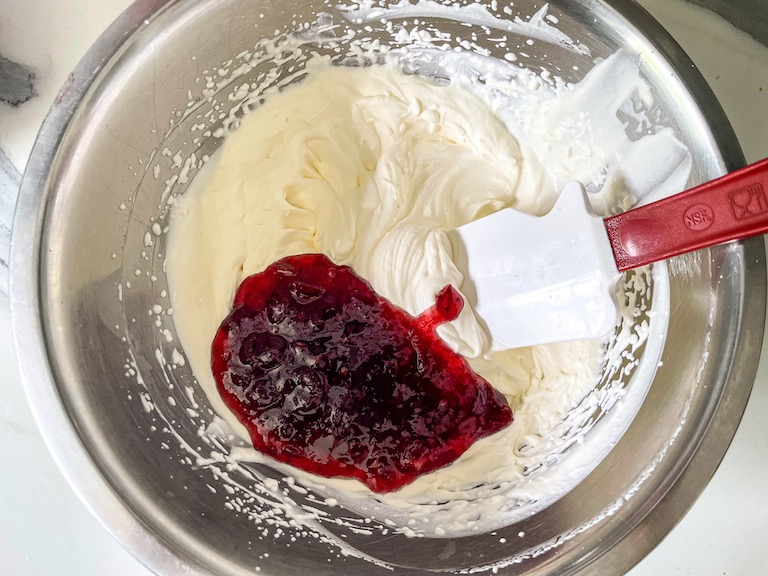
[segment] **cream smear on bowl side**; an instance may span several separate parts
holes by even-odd
[[[504,62],[490,58],[474,38],[459,42],[462,50],[444,49],[450,39],[419,24],[418,17],[470,18],[493,34],[506,29],[584,53],[585,48],[560,34],[545,8],[526,21],[499,20],[479,4],[455,9],[434,2],[400,3],[383,14],[370,3],[349,7],[344,17],[357,24],[411,14],[412,26],[384,26],[401,48],[393,49],[342,28],[343,38],[322,38],[339,24],[323,16],[283,42],[266,42],[206,77],[202,97],[214,105],[191,127],[195,151],[159,150],[171,163],[167,180],[158,162],[146,164],[154,179],[163,182],[158,217],[144,234],[147,250],[168,238],[161,270],[137,270],[137,276],[168,273],[169,288],[148,311],[160,337],[155,359],[166,374],[189,364],[216,415],[199,413],[193,385],[185,387],[188,416],[198,422],[203,452],[177,431],[161,400],[149,392],[130,350],[125,372],[139,383],[142,409],[155,413],[165,429],[191,457],[193,465],[210,470],[218,487],[232,494],[231,508],[281,530],[299,526],[318,533],[346,554],[361,554],[328,531],[333,509],[354,511],[342,523],[357,535],[399,533],[414,536],[457,536],[507,526],[551,504],[587,475],[622,434],[642,401],[662,346],[667,302],[664,266],[629,274],[622,286],[623,322],[609,342],[578,342],[491,354],[486,336],[469,309],[440,335],[509,399],[516,421],[505,431],[477,443],[453,465],[423,477],[396,493],[377,496],[355,481],[319,478],[272,462],[250,449],[246,434],[218,398],[209,369],[210,343],[240,280],[285,254],[325,251],[338,263],[349,263],[383,295],[412,313],[419,313],[446,283],[461,284],[456,270],[435,239],[437,232],[510,205],[537,215],[550,209],[563,182],[577,178],[590,186],[595,211],[605,214],[628,206],[641,197],[681,190],[691,161],[669,128],[655,126],[644,113],[653,103],[634,56],[622,51],[597,64],[582,82],[571,85],[547,70],[537,73],[518,67],[512,46]],[[304,65],[280,79],[274,69],[246,79],[258,67],[258,56],[272,52]],[[210,163],[202,145],[217,136],[226,139]],[[217,109],[218,91],[227,85],[234,107]],[[285,476],[281,483],[250,464],[266,463]],[[379,64],[361,68],[337,67],[335,55],[344,55],[344,63]],[[655,171],[640,170],[657,158],[672,158]],[[639,385],[627,386],[629,378],[642,372]],[[313,52],[318,45],[331,49],[325,57]],[[202,100],[190,94],[190,111]],[[118,285],[119,299],[131,283]],[[311,167],[313,183],[301,176]],[[461,146],[448,152],[448,140]],[[303,82],[278,91],[297,78]]]

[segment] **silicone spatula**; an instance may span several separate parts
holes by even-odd
[[[567,184],[553,209],[545,216],[537,217],[507,208],[448,232],[455,264],[465,276],[460,288],[490,332],[495,350],[605,336],[615,328],[619,316],[614,288],[622,272],[678,255],[726,242],[768,232],[768,163],[766,159],[674,196],[604,219],[598,217],[590,210],[587,195],[580,183]]]

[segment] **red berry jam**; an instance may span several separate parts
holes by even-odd
[[[255,448],[279,461],[325,477],[357,478],[379,494],[396,490],[424,474],[453,462],[477,440],[509,426],[513,415],[503,396],[470,369],[466,361],[447,347],[434,331],[441,323],[455,319],[464,305],[460,294],[449,285],[441,291],[434,306],[415,319],[376,294],[371,286],[346,266],[337,266],[320,253],[287,257],[243,281],[236,294],[233,309],[216,334],[212,351],[212,367],[220,395],[248,430]]]

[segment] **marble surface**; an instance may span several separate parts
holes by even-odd
[[[762,43],[768,45],[768,12],[766,8],[765,0],[688,0],[694,4],[707,8],[719,14],[742,30],[747,32]]]
[[[7,162],[22,170],[48,106],[67,74],[100,32],[129,4],[129,0],[59,0],[52,11],[49,0],[0,0],[0,55],[31,67],[36,72],[38,97],[17,108],[0,103],[0,149],[5,150],[7,161],[0,156],[0,279],[0,460],[4,463],[0,481],[0,573],[17,576],[90,575],[112,574],[144,576],[151,574],[117,544],[74,494],[57,468],[36,427],[24,397],[12,345],[8,307],[3,291],[7,279],[3,276],[9,205],[15,174]],[[768,365],[765,345],[755,387],[739,430],[719,470],[687,516],[649,556],[630,572],[631,576],[735,576],[764,574],[768,568],[768,549],[763,542],[768,530],[768,499],[764,497],[768,465]],[[672,33],[709,81],[732,122],[749,162],[768,156],[768,49],[710,12],[678,0],[643,0],[639,1]],[[746,9],[763,1],[742,0]],[[740,2],[727,2],[729,10]]]

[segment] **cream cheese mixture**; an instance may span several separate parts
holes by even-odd
[[[460,74],[447,86],[416,74],[404,74],[396,63],[364,67],[336,66],[320,59],[308,65],[306,79],[271,95],[228,134],[221,149],[196,178],[193,186],[173,203],[166,265],[176,330],[194,374],[219,416],[248,443],[248,435],[219,399],[210,369],[211,342],[241,281],[282,257],[309,252],[326,253],[335,263],[349,265],[380,294],[415,316],[433,303],[435,294],[448,283],[460,289],[462,278],[440,238],[443,232],[509,206],[534,214],[546,214],[564,180],[577,178],[603,186],[592,198],[595,209],[606,214],[658,189],[680,187],[687,177],[686,152],[669,131],[659,131],[632,142],[615,113],[633,97],[649,100],[632,55],[620,53],[598,65],[579,86],[555,86],[526,77],[500,97],[499,85]],[[534,502],[537,510],[585,475],[584,471],[546,483],[549,496],[525,488],[531,473],[558,458],[557,444],[572,445],[582,431],[569,419],[597,383],[606,360],[603,341],[584,341],[491,353],[490,338],[468,305],[457,320],[441,328],[440,336],[507,398],[516,418],[508,428],[475,444],[454,464],[422,477],[397,492],[377,496],[357,481],[323,478],[284,468],[304,484],[323,490],[347,508],[390,518],[408,534],[415,518],[434,536],[458,534],[483,528],[483,515],[503,516]],[[639,179],[638,163],[662,152],[682,159],[668,170]],[[232,449],[240,460],[266,460],[249,448]],[[620,94],[604,101],[606,85],[621,80]],[[581,425],[597,405],[582,406]],[[610,448],[603,445],[594,450],[597,459]],[[625,167],[622,157],[634,159]]]
[[[326,253],[335,263],[349,265],[370,283],[377,292],[415,316],[434,303],[435,294],[446,285],[461,286],[462,277],[440,241],[441,232],[510,205],[532,213],[553,202],[553,189],[533,152],[523,149],[494,113],[481,99],[458,85],[438,86],[416,75],[405,75],[393,66],[361,68],[328,67],[258,108],[230,135],[206,186],[180,198],[174,207],[169,257],[167,263],[176,328],[197,377],[213,399],[218,395],[209,369],[212,336],[230,309],[233,293],[242,280],[284,256],[312,252]],[[476,445],[455,465],[420,479],[402,490],[408,497],[521,476],[517,456],[527,437],[559,422],[596,381],[601,349],[600,342],[579,342],[489,354],[489,337],[467,306],[459,318],[441,333],[448,344],[469,359],[474,369],[505,394],[516,416],[511,428]],[[247,438],[242,427],[221,404],[218,412]]]

